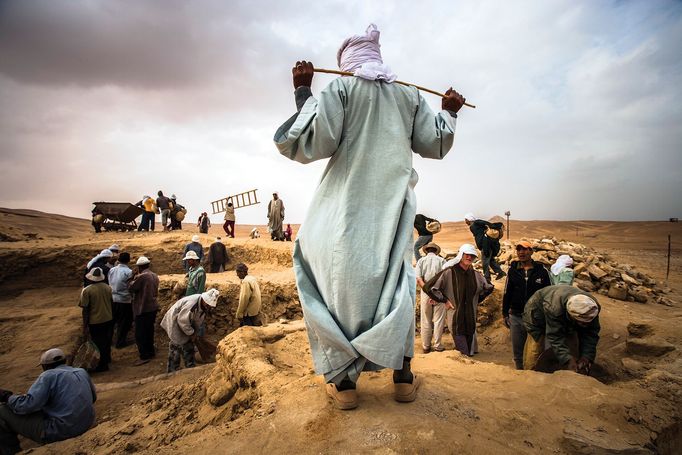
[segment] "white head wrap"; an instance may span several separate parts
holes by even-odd
[[[562,255],[557,258],[555,263],[551,267],[551,272],[555,275],[559,275],[564,269],[573,265],[573,259],[568,255]]]
[[[582,294],[577,294],[570,297],[567,302],[566,309],[571,318],[579,322],[588,323],[595,319],[599,312],[599,308],[596,302],[589,296]]]
[[[89,261],[87,265],[87,269],[90,269],[94,264],[94,263],[103,258],[109,258],[113,257],[113,252],[108,249],[104,249],[99,254]]]
[[[472,222],[476,220],[476,218],[473,213],[469,212],[464,215],[465,220]]]
[[[120,248],[118,244],[112,244],[108,249],[113,252],[119,252],[120,250]]]
[[[443,265],[443,269],[458,264],[461,260],[464,254],[469,254],[478,257],[478,252],[476,248],[471,244],[465,243],[460,246],[458,253],[456,257],[448,261]]]
[[[342,44],[337,53],[337,61],[339,68],[343,71],[352,72],[355,76],[370,80],[383,80],[390,83],[397,79],[397,75],[391,71],[390,67],[384,64],[381,56],[379,40],[380,33],[375,24],[370,24],[366,31],[365,35],[355,35],[345,40]]]
[[[205,292],[201,294],[201,299],[208,305],[215,308],[216,307],[219,295],[219,291],[214,288],[212,288],[205,291]]]

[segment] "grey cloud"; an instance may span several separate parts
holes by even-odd
[[[262,33],[263,23],[259,23],[260,11],[258,3],[209,1],[199,2],[173,1],[139,2],[121,1],[14,0],[0,3],[0,72],[16,80],[32,84],[93,86],[116,85],[135,88],[156,89],[195,86],[214,83],[230,73],[243,72],[266,55],[278,43],[271,33]],[[285,10],[274,2],[267,7],[281,13]]]

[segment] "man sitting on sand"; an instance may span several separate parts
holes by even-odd
[[[54,348],[43,353],[40,360],[43,372],[33,384],[26,394],[14,394],[9,391],[0,389],[0,454],[5,455],[18,453],[21,449],[17,435],[21,435],[36,442],[44,444],[76,437],[86,432],[95,423],[95,411],[93,405],[97,398],[95,388],[87,372],[80,368],[74,368],[66,365],[66,357],[62,349]]]

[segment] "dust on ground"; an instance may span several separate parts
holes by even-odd
[[[209,322],[208,337],[220,342],[217,362],[166,376],[167,337],[157,328],[157,359],[139,368],[131,365],[137,357],[135,345],[113,351],[111,371],[92,376],[100,390],[97,408],[98,425],[79,438],[41,447],[24,443],[36,453],[188,453],[233,452],[368,453],[680,453],[680,406],[682,399],[682,344],[680,300],[682,271],[679,223],[647,223],[511,221],[511,239],[551,236],[590,246],[661,281],[665,279],[667,234],[673,235],[673,258],[668,286],[672,289],[673,307],[617,301],[598,295],[603,310],[596,379],[565,372],[549,374],[513,370],[508,332],[499,321],[499,295],[504,282],[496,282],[497,294],[487,306],[492,316],[479,335],[480,354],[471,359],[456,354],[448,337],[444,353],[416,354],[412,368],[426,380],[416,403],[402,404],[392,401],[390,371],[363,374],[359,383],[360,407],[347,413],[333,409],[324,394],[323,380],[314,374],[291,267],[291,243],[245,238],[253,226],[237,226],[237,239],[225,240],[232,257],[228,272],[208,275],[208,284],[222,291],[217,312]],[[80,313],[77,304],[82,269],[89,258],[115,241],[135,256],[148,254],[161,278],[161,312],[175,301],[174,288],[182,280],[181,251],[197,228],[172,233],[92,233],[87,220],[65,219],[60,229],[40,230],[52,217],[32,211],[29,218],[17,212],[0,217],[0,232],[11,232],[19,241],[0,242],[0,320],[0,374],[3,388],[24,392],[39,373],[36,360],[43,350],[56,345],[72,349],[79,343]],[[234,316],[238,294],[238,280],[232,269],[236,263],[244,261],[262,285],[267,327],[239,329]],[[630,342],[633,322],[645,328],[645,342],[671,344],[677,349],[657,356],[636,355]],[[472,239],[464,223],[446,223],[434,240],[449,252]],[[205,248],[221,231],[217,225],[201,238]]]

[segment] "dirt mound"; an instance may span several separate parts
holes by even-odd
[[[163,388],[149,387],[134,405],[122,408],[81,437],[37,449],[35,453],[91,453],[151,452],[209,454],[229,448],[229,452],[366,453],[442,453],[444,446],[458,453],[599,453],[672,454],[681,447],[674,431],[680,398],[674,391],[682,377],[659,371],[652,372],[642,383],[614,388],[575,373],[561,372],[550,375],[533,372],[521,372],[497,365],[466,359],[454,351],[417,356],[413,362],[415,371],[426,379],[417,401],[409,405],[393,402],[390,371],[363,374],[358,385],[361,406],[353,412],[338,411],[329,406],[320,377],[315,377],[309,366],[309,351],[302,322],[258,328],[242,328],[221,341],[217,363],[209,374]],[[670,404],[662,408],[651,404],[658,394],[673,394]],[[101,393],[105,398],[116,390]]]

